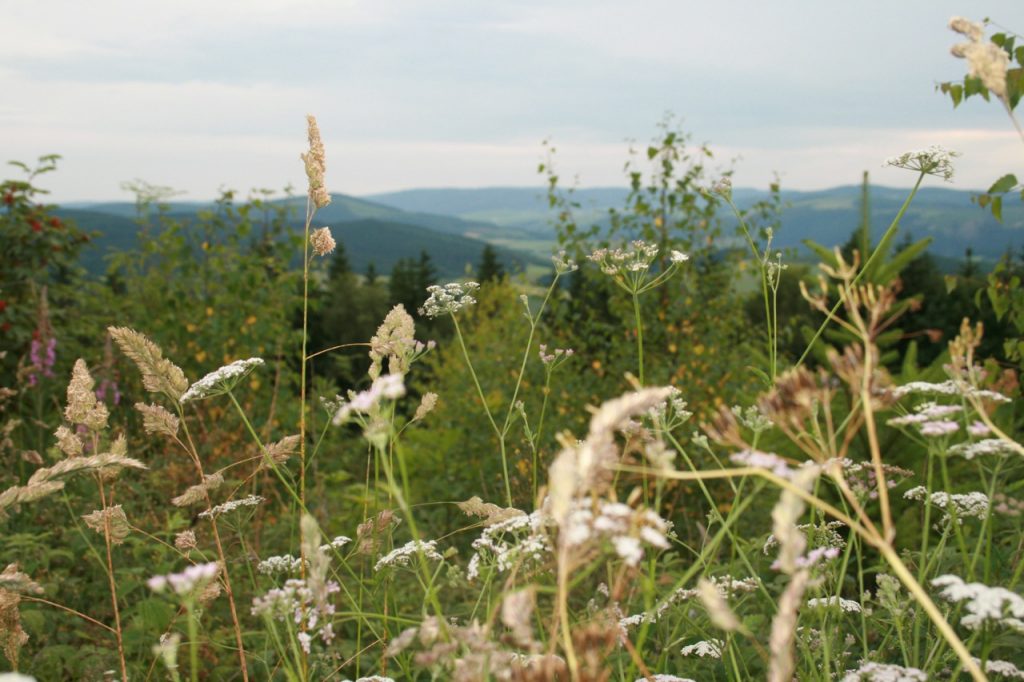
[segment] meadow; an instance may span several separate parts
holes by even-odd
[[[186,220],[174,213],[167,188],[135,184],[137,238],[96,271],[88,253],[95,235],[45,199],[39,178],[59,170],[57,156],[18,166],[19,178],[0,183],[0,458],[0,558],[0,643],[11,680],[417,680],[600,681],[1024,679],[1024,453],[1018,404],[1024,345],[1024,268],[1011,252],[986,273],[966,262],[955,275],[939,272],[924,240],[908,240],[902,226],[920,189],[953,177],[958,154],[935,146],[887,159],[915,180],[879,235],[867,220],[842,244],[813,244],[814,268],[779,246],[786,217],[777,186],[742,208],[734,199],[729,171],[714,173],[713,155],[667,119],[648,146],[628,161],[622,203],[595,219],[562,185],[553,151],[542,166],[558,245],[547,263],[491,250],[468,277],[441,279],[431,257],[402,258],[382,278],[354,266],[330,227],[330,154],[311,115],[302,159],[309,183],[303,201],[227,193]],[[961,18],[950,22],[970,73],[940,89],[955,104],[974,96],[1002,109],[1024,140],[1015,112],[1024,88],[1024,45]],[[1024,195],[1017,178],[995,167],[992,186],[974,202],[995,218]]]

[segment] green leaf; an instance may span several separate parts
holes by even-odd
[[[944,275],[945,288],[948,295],[950,294],[957,288],[959,281],[958,277],[955,275]]]
[[[890,281],[895,277],[911,262],[930,245],[933,239],[930,237],[917,241],[896,254],[887,262],[883,263],[879,262],[876,270],[878,282],[883,283]]]
[[[808,239],[805,239],[801,241],[810,249],[815,252],[822,261],[831,267],[835,268],[837,265],[835,254],[829,249],[818,243]]]
[[[1006,174],[997,180],[988,190],[988,194],[1004,194],[1017,185],[1017,177],[1013,174]]]
[[[911,341],[908,345],[903,358],[901,373],[905,379],[918,375],[918,365],[917,361],[918,349],[917,341]]]
[[[771,386],[772,382],[769,376],[766,372],[759,368],[752,366],[747,365],[747,369],[756,376],[767,386]]]
[[[1002,196],[997,196],[992,198],[991,209],[992,215],[1000,222],[1002,222]]]

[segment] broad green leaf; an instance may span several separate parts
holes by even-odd
[[[992,198],[991,209],[992,215],[1000,222],[1002,222],[1002,196],[997,196]]]
[[[1017,185],[1017,177],[1013,174],[1006,174],[997,180],[988,190],[988,194],[1002,194],[1007,192],[1015,186]]]

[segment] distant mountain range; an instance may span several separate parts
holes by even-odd
[[[474,189],[417,189],[359,197],[335,194],[331,204],[318,212],[315,224],[333,226],[336,237],[343,243],[355,271],[364,272],[370,262],[385,276],[400,258],[417,258],[423,249],[429,253],[443,278],[459,277],[478,263],[485,243],[494,244],[500,259],[511,271],[534,271],[546,265],[555,241],[552,214],[543,188],[514,187]],[[971,192],[935,187],[921,189],[901,222],[901,233],[916,238],[932,237],[930,252],[946,265],[962,259],[967,248],[983,261],[994,261],[1009,248],[1024,249],[1024,211],[1019,202],[1007,201],[1001,223],[970,201]],[[804,238],[829,246],[845,243],[859,224],[861,187],[855,185],[810,192],[783,191],[782,226],[774,242],[777,247],[801,247]],[[135,204],[130,202],[70,203],[57,212],[64,217],[76,220],[83,229],[102,233],[85,257],[85,265],[95,273],[103,272],[105,255],[114,250],[128,249],[136,244]],[[581,205],[575,216],[581,224],[605,224],[609,207],[622,207],[628,191],[620,188],[576,189],[572,198]],[[872,185],[870,189],[870,213],[875,239],[886,229],[907,196],[907,190]],[[197,212],[214,206],[204,202],[171,202],[168,214],[186,224],[196,219]],[[734,198],[741,207],[767,197],[766,191],[735,189]],[[305,205],[305,197],[280,200],[294,204],[297,225]]]
[[[995,260],[1008,248],[1024,248],[1024,210],[1018,201],[1007,200],[1001,224],[971,201],[971,192],[940,187],[926,187],[920,190],[901,221],[901,233],[917,239],[928,237],[933,239],[929,252],[941,258],[961,259],[969,246],[979,258]],[[431,211],[473,221],[493,223],[511,230],[521,230],[537,237],[552,236],[551,213],[543,188],[487,188],[483,189],[418,189],[367,196],[369,200],[406,211]],[[860,221],[860,185],[851,185],[816,191],[783,191],[782,227],[774,243],[780,247],[801,247],[803,239],[809,238],[827,246],[845,243]],[[602,223],[610,207],[622,207],[628,191],[620,188],[589,188],[576,190],[572,199],[581,205],[576,218],[583,224]],[[908,195],[908,190],[872,185],[869,196],[872,231],[876,239],[884,232]],[[738,205],[747,206],[769,195],[765,191],[737,188],[733,196]]]

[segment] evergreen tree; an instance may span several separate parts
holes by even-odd
[[[365,276],[365,282],[367,286],[372,286],[376,285],[379,277],[374,262],[371,261],[367,264]]]
[[[505,273],[502,265],[498,259],[497,254],[492,245],[488,244],[483,247],[480,265],[478,267],[477,277],[480,283],[498,280],[504,277]]]

